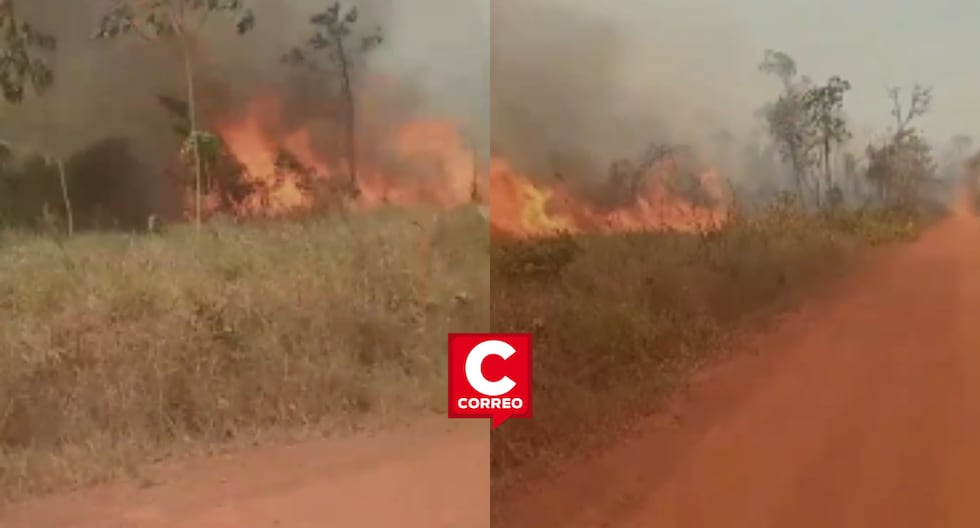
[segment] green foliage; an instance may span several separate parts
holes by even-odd
[[[181,156],[188,164],[192,163],[193,151],[196,146],[202,164],[206,172],[209,167],[214,166],[221,158],[228,155],[228,151],[222,138],[216,134],[205,131],[198,130],[193,132],[188,135],[181,148]]]
[[[893,87],[888,91],[892,104],[891,116],[895,119],[896,128],[893,134],[879,145],[871,144],[866,149],[867,166],[864,177],[877,188],[879,201],[888,208],[911,209],[921,209],[927,206],[925,191],[929,185],[937,181],[938,166],[933,157],[932,148],[920,131],[911,126],[913,120],[927,113],[931,108],[933,97],[931,88],[916,84],[910,92],[907,105],[901,102],[901,88]]]
[[[102,16],[95,38],[109,39],[131,34],[136,34],[146,39],[157,39],[171,37],[185,37],[195,35],[205,23],[211,13],[220,12],[231,14],[234,18],[236,28],[239,34],[244,34],[254,28],[255,18],[253,11],[245,6],[243,0],[150,0],[146,1],[120,0]]]
[[[54,74],[42,55],[55,49],[56,45],[55,38],[36,29],[32,25],[17,19],[14,12],[14,0],[6,0],[0,4],[0,90],[4,99],[10,103],[17,103],[23,100],[26,86],[38,93],[44,92],[53,83]]]
[[[803,106],[807,111],[810,123],[814,126],[818,141],[836,144],[841,144],[848,140],[851,136],[846,119],[843,114],[843,105],[844,95],[851,87],[849,82],[837,76],[832,76],[825,85],[812,86],[803,95]]]
[[[843,109],[844,95],[851,87],[849,81],[833,75],[825,84],[814,84],[807,76],[797,78],[797,69],[795,61],[785,53],[768,50],[759,68],[762,72],[776,76],[783,83],[783,90],[776,101],[763,107],[762,112],[768,126],[769,133],[783,162],[791,167],[796,183],[798,197],[801,203],[805,203],[805,193],[809,172],[822,162],[824,173],[823,192],[818,178],[814,188],[815,203],[819,206],[824,198],[829,202],[832,198],[829,194],[834,186],[833,182],[831,156],[833,149],[845,144],[851,137]]]
[[[326,69],[341,70],[350,69],[357,59],[383,42],[381,27],[376,27],[365,32],[359,31],[359,23],[360,16],[357,7],[350,7],[345,10],[340,2],[335,2],[322,12],[312,15],[309,20],[314,27],[314,33],[303,46],[294,47],[282,58],[287,63],[304,65],[315,71],[321,71]],[[328,60],[328,65],[324,65],[315,58],[319,54],[324,54]]]
[[[313,72],[326,73],[330,88],[339,96],[344,111],[345,147],[349,173],[344,192],[353,198],[360,194],[358,183],[358,155],[355,89],[355,72],[366,54],[384,41],[379,26],[364,32],[359,23],[360,16],[357,7],[344,9],[339,2],[335,2],[323,11],[310,17],[310,22],[314,27],[313,35],[301,46],[293,48],[281,59],[288,64],[303,65]],[[326,64],[319,60],[320,55],[327,57]]]
[[[835,189],[833,181],[831,156],[833,149],[842,145],[852,137],[843,110],[844,95],[851,87],[850,82],[834,75],[823,85],[812,86],[804,95],[804,106],[807,112],[810,126],[814,129],[814,138],[821,154],[824,173],[824,186],[822,192],[819,183],[816,191],[818,205],[825,199],[826,205],[831,206],[830,201],[837,199],[830,193]],[[839,203],[844,200],[840,196]]]
[[[899,207],[914,207],[918,204],[925,186],[936,178],[938,168],[932,156],[932,148],[922,135],[915,129],[906,128],[901,130],[881,145],[868,145],[866,153],[869,161],[866,173],[866,178],[878,188],[881,200],[887,205]]]
[[[218,12],[233,15],[238,34],[244,34],[253,28],[255,23],[254,13],[240,0],[116,0],[115,5],[104,14],[95,37],[105,39],[110,39],[125,35],[136,34],[149,41],[176,38],[180,43],[182,52],[187,96],[188,135],[195,178],[195,221],[199,228],[202,220],[202,195],[205,182],[205,162],[196,148],[202,139],[198,133],[195,106],[194,78],[191,52],[192,38],[200,32],[212,13]],[[160,100],[164,104],[175,102]],[[175,128],[183,126],[179,121]]]
[[[807,93],[813,83],[807,77],[797,78],[797,68],[794,60],[785,53],[767,50],[759,67],[760,71],[777,77],[783,83],[783,90],[775,102],[765,105],[761,111],[767,124],[770,136],[782,161],[791,167],[795,181],[798,198],[802,204],[805,199],[805,179],[807,171],[816,162],[813,153],[816,132],[812,124],[812,116],[807,106]]]
[[[759,71],[770,75],[774,75],[783,82],[784,86],[788,87],[794,80],[797,74],[797,68],[795,60],[790,56],[783,52],[769,49],[765,51],[763,60],[759,66]]]

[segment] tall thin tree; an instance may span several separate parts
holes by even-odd
[[[804,95],[804,106],[815,131],[815,141],[819,145],[824,175],[824,188],[822,194],[818,184],[817,199],[817,205],[820,205],[821,195],[825,192],[829,200],[833,187],[833,179],[831,159],[832,149],[845,143],[851,136],[843,110],[844,94],[852,87],[848,81],[837,76],[833,76],[824,84],[811,87]]]
[[[346,152],[348,171],[347,191],[355,198],[359,193],[359,180],[357,126],[357,102],[355,94],[356,76],[366,54],[384,41],[380,26],[365,30],[359,26],[360,15],[356,7],[344,8],[340,2],[334,2],[323,11],[310,17],[310,22],[314,27],[313,35],[302,45],[293,48],[284,58],[287,63],[304,65],[316,72],[325,73],[338,82],[337,88],[343,103]],[[325,63],[317,59],[321,56],[326,58]]]
[[[181,54],[186,91],[190,131],[185,144],[190,150],[195,175],[195,226],[200,230],[202,210],[202,166],[201,145],[207,135],[198,128],[198,122],[193,61],[195,42],[213,13],[232,14],[238,34],[243,34],[252,29],[255,23],[254,13],[244,5],[243,0],[113,0],[112,5],[102,17],[96,37],[108,39],[134,34],[148,41],[175,40]]]

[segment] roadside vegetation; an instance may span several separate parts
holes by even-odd
[[[797,74],[795,61],[784,53],[768,51],[759,70],[774,77],[782,88],[775,99],[759,111],[769,133],[768,149],[751,163],[768,169],[757,176],[774,180],[779,191],[766,195],[756,193],[758,181],[739,182],[733,193],[746,198],[735,202],[723,226],[696,234],[666,231],[589,235],[562,235],[524,240],[495,239],[492,250],[492,329],[503,332],[534,333],[534,418],[510,421],[492,433],[492,469],[495,501],[554,469],[582,457],[654,411],[698,369],[733,352],[743,332],[756,329],[773,315],[792,308],[804,295],[817,294],[860,262],[872,248],[915,240],[925,227],[944,216],[950,189],[960,181],[959,166],[942,169],[933,161],[932,148],[913,124],[931,106],[931,89],[917,85],[903,100],[901,89],[890,91],[896,127],[878,141],[866,146],[862,156],[851,154],[849,126],[842,108],[850,83],[836,75],[822,85]]]
[[[242,38],[258,21],[242,2],[164,1],[116,3],[97,29],[100,38],[130,36],[177,47],[184,84],[181,94],[147,98],[151,110],[166,111],[175,123],[174,167],[146,167],[123,138],[107,138],[77,152],[49,153],[44,146],[5,141],[0,162],[0,502],[78,487],[119,476],[141,477],[150,463],[187,453],[385,425],[445,411],[445,339],[448,332],[487,331],[489,323],[489,239],[487,218],[478,196],[458,207],[360,205],[357,151],[368,141],[356,133],[355,98],[363,54],[382,42],[377,29],[364,27],[356,9],[330,2],[310,19],[313,37],[289,54],[289,63],[325,56],[318,70],[324,98],[335,97],[343,183],[317,187],[323,180],[283,150],[275,176],[303,178],[297,189],[317,199],[312,206],[288,215],[244,214],[265,204],[245,199],[265,190],[249,179],[218,131],[206,131],[195,101],[194,33],[218,25],[225,14]],[[44,97],[50,87],[66,81],[54,67],[59,41],[27,25],[9,0],[0,4],[1,86],[6,105],[16,105],[26,97]],[[170,189],[179,207],[163,208],[153,189]],[[168,172],[178,176],[147,190],[147,181]],[[352,45],[364,33],[371,45]]]

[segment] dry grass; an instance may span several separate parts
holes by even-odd
[[[740,221],[713,235],[655,234],[571,238],[526,244],[495,244],[492,253],[492,281],[491,320],[494,331],[534,332],[534,419],[510,421],[492,434],[492,465],[495,500],[521,478],[547,471],[548,466],[588,449],[637,417],[655,410],[658,403],[695,369],[718,357],[728,339],[747,317],[786,307],[797,295],[843,271],[848,260],[866,246],[915,237],[919,224],[906,214],[876,212],[841,213],[819,218],[798,214],[787,208],[776,208],[755,221]]]
[[[197,446],[223,444],[265,431],[287,428],[336,431],[366,421],[445,409],[445,333],[486,330],[489,324],[489,243],[487,223],[473,208],[440,214],[385,210],[341,220],[326,218],[304,222],[260,226],[211,225],[199,237],[187,226],[174,227],[158,235],[81,235],[67,242],[9,232],[0,233],[0,455],[0,496],[11,497],[78,486],[125,472],[148,461]]]

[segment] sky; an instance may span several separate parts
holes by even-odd
[[[619,65],[624,93],[637,94],[653,89],[672,109],[673,125],[679,134],[695,134],[698,126],[725,127],[737,130],[753,125],[751,111],[776,92],[779,86],[756,70],[765,49],[770,48],[786,52],[796,59],[799,71],[821,81],[835,74],[850,80],[854,88],[847,94],[846,107],[857,142],[891,125],[888,86],[910,87],[917,82],[934,87],[934,109],[918,123],[933,142],[944,146],[953,134],[966,133],[980,139],[980,88],[980,70],[973,40],[976,19],[980,18],[980,4],[963,0],[940,0],[929,2],[870,0],[620,0],[601,2],[586,0],[539,0],[539,3],[569,6],[617,28],[624,52]],[[519,0],[491,0],[495,2],[513,2]]]
[[[386,5],[387,42],[372,59],[380,70],[396,72],[422,86],[434,111],[455,115],[482,144],[489,143],[491,91],[503,91],[507,80],[491,74],[490,54],[501,42],[513,44],[505,60],[523,60],[538,53],[538,34],[568,33],[563,38],[552,38],[547,59],[522,70],[531,86],[560,70],[602,71],[602,92],[610,94],[598,110],[564,106],[563,113],[582,113],[584,122],[609,117],[607,124],[595,127],[604,133],[639,115],[651,115],[671,139],[697,142],[723,129],[739,134],[759,128],[753,112],[776,94],[779,85],[756,69],[766,48],[778,49],[796,58],[800,71],[820,81],[837,74],[853,83],[845,104],[856,136],[852,146],[860,148],[872,133],[882,134],[891,122],[887,86],[920,83],[934,86],[934,109],[918,124],[938,146],[946,145],[953,134],[966,133],[980,139],[980,88],[980,73],[971,44],[980,5],[962,0],[935,0],[931,2],[822,0],[526,0],[358,0]],[[125,56],[120,43],[97,44],[88,39],[93,23],[80,7],[58,20],[45,19],[41,25],[65,36],[60,66],[73,81],[59,84],[50,96],[26,103],[23,114],[40,105],[74,115],[86,131],[95,124],[108,131],[112,122],[133,122],[129,106],[108,95],[107,86],[134,86],[134,105],[145,105],[145,94],[153,92],[142,77],[161,77],[163,85],[180,80],[168,69],[139,68],[148,58],[143,52]],[[258,57],[261,53],[274,54],[299,37],[308,13],[326,4],[320,0],[275,0],[291,22],[265,17],[259,33],[276,36],[282,45],[260,47],[242,56],[240,39],[231,39],[232,51],[256,69],[275,62],[275,57]],[[613,64],[591,64],[582,55],[594,43],[577,41],[575,32],[583,23],[569,24],[560,15],[529,20],[491,16],[491,11],[503,7],[519,13],[531,4],[565,8],[600,29],[587,35],[615,34],[615,43],[603,43],[607,52],[594,56]],[[549,104],[558,94],[553,91],[536,94],[528,104]],[[140,77],[121,84],[111,78],[127,73]],[[69,0],[36,0],[45,9]],[[251,0],[268,8],[274,0]],[[9,126],[18,128],[24,120],[14,119]]]
[[[389,19],[397,22],[392,24],[387,36],[391,45],[381,48],[372,63],[380,69],[413,78],[430,97],[433,110],[453,116],[462,122],[466,129],[479,142],[485,144],[489,142],[489,106],[490,0],[391,0]]]

